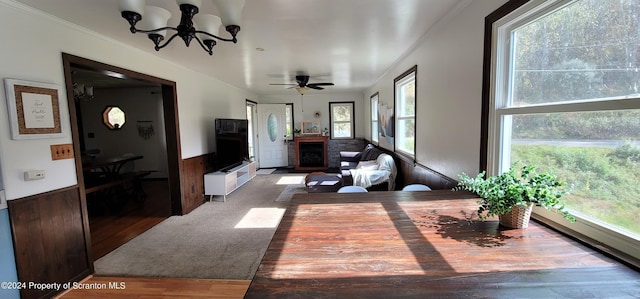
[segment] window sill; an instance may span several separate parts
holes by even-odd
[[[603,226],[599,225],[577,215],[575,223],[570,223],[560,215],[542,208],[535,207],[533,212],[531,218],[578,241],[603,253],[611,257],[636,270],[640,270],[640,252],[637,251],[637,245],[638,241],[628,236],[616,231]]]

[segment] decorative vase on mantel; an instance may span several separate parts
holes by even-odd
[[[520,205],[516,205],[512,207],[511,211],[507,213],[499,215],[499,224],[505,227],[517,229],[523,228],[527,228],[528,226],[534,203],[530,203],[525,206]]]

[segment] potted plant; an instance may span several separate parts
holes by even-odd
[[[561,196],[567,192],[563,188],[565,184],[557,180],[556,176],[551,173],[536,173],[536,168],[531,165],[523,165],[520,169],[517,162],[508,171],[498,175],[485,178],[484,170],[474,178],[470,177],[463,172],[460,176],[460,180],[456,190],[466,190],[472,192],[481,197],[477,214],[481,220],[485,220],[489,217],[498,216],[501,225],[513,228],[527,228],[531,211],[534,205],[543,207],[561,214],[571,222],[576,220],[566,209]]]

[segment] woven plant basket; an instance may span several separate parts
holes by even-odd
[[[505,214],[499,216],[499,221],[500,225],[510,228],[517,228],[515,229],[523,228],[527,228],[529,223],[530,217],[533,207],[533,203],[528,204],[530,205],[524,206],[518,206],[520,205],[513,206],[511,211]]]

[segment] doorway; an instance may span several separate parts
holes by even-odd
[[[92,244],[87,244],[91,249],[94,261],[170,216],[183,214],[180,193],[180,155],[176,105],[175,82],[165,80],[63,53],[63,60],[78,181],[82,204],[85,232],[91,235]],[[120,166],[134,173],[143,173],[142,178],[113,186],[108,186],[95,192],[95,188],[84,188],[92,174],[85,167],[87,160],[126,155],[140,156],[132,163],[124,163]],[[109,102],[105,98],[115,101],[119,94],[128,90],[140,90],[148,92],[149,101],[124,108],[125,102]],[[124,123],[109,127],[107,113],[117,106],[119,112],[124,111]],[[128,141],[125,132],[134,132],[136,139],[154,138],[159,142],[124,148],[136,142]],[[135,116],[134,109],[140,110],[135,118],[126,119],[127,109]],[[100,98],[99,92],[113,95]],[[101,127],[95,124],[99,121],[107,122]],[[100,142],[101,137],[111,139]],[[128,198],[135,191],[136,197]],[[96,104],[97,99],[104,102]]]
[[[260,164],[260,168],[277,167],[284,167],[288,166],[288,148],[287,141],[288,135],[286,129],[286,110],[287,106],[284,104],[259,104],[258,108],[258,135]]]

